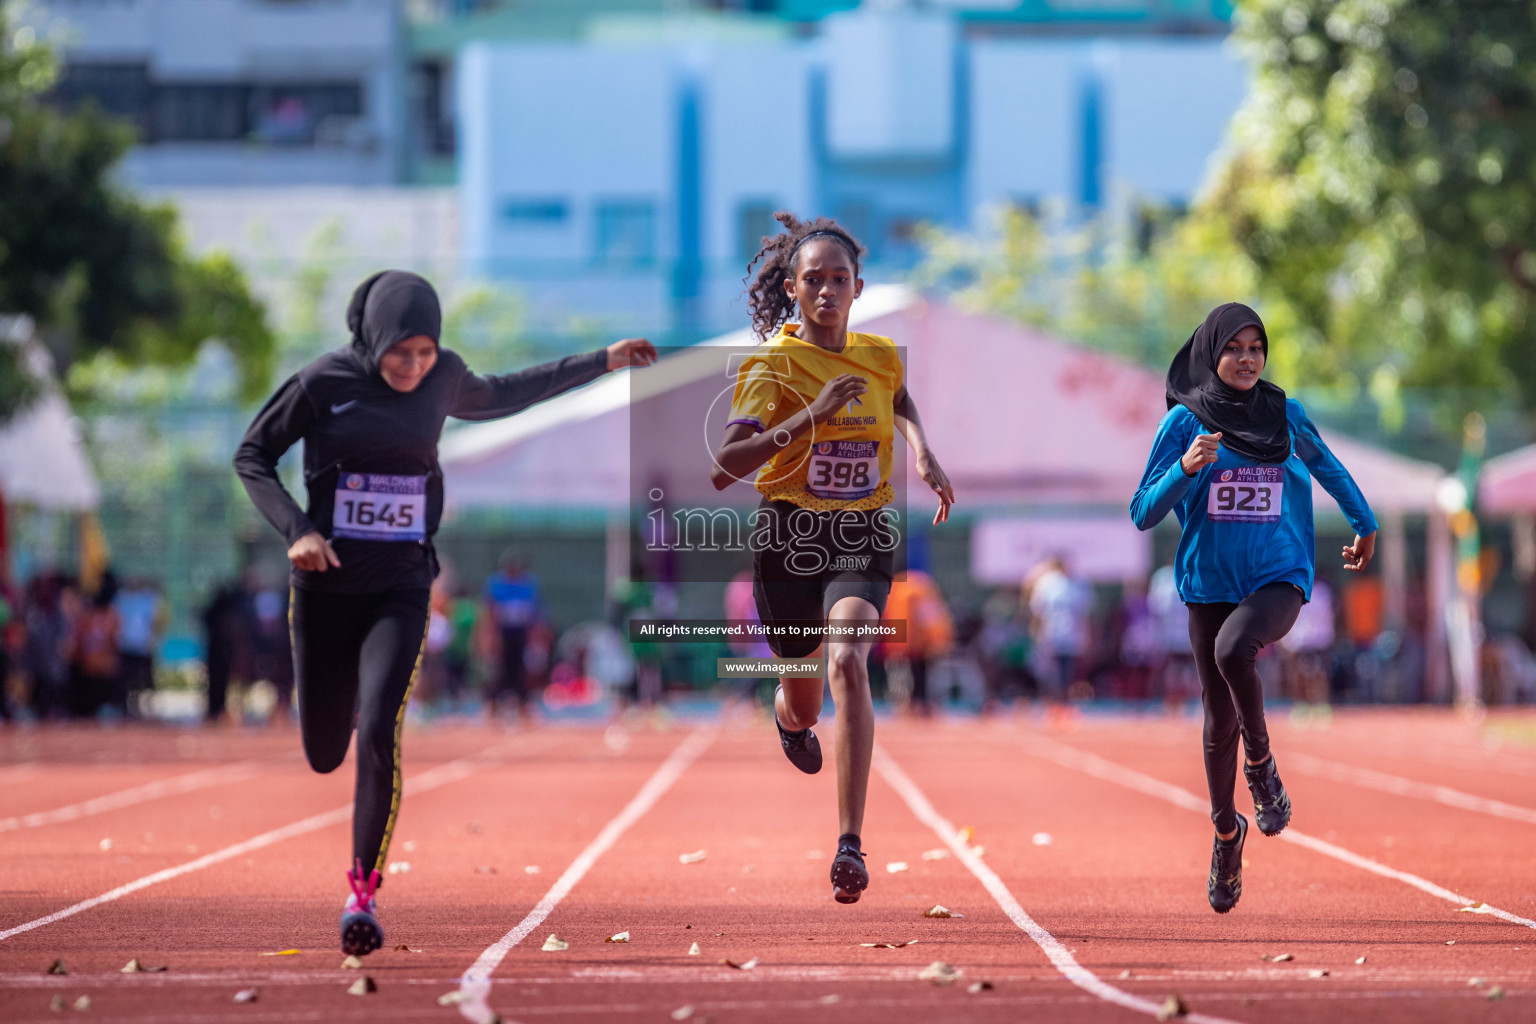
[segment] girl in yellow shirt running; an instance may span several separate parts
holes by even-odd
[[[731,416],[710,477],[718,490],[753,474],[763,501],[753,520],[754,595],[761,620],[770,628],[770,646],[779,657],[809,657],[822,645],[821,639],[776,635],[773,628],[793,624],[822,626],[828,619],[847,626],[878,623],[889,593],[899,525],[890,511],[893,433],[899,429],[915,453],[917,471],[940,499],[933,523],[946,522],[955,495],[931,449],[906,384],[900,354],[890,339],[847,331],[851,306],[861,292],[860,260],[865,250],[846,230],[825,217],[804,222],[782,211],[775,215],[786,231],[768,239],[748,269],[762,261],[748,292],[754,327],[764,344],[739,367]],[[835,638],[826,643],[828,678],[838,712],[836,722],[840,834],[831,873],[835,900],[854,904],[869,883],[860,840],[872,754],[874,721],[867,666],[872,640]],[[823,682],[819,677],[785,679],[775,697],[776,722],[785,754],[798,769],[814,775],[823,761],[813,728],[822,710]]]

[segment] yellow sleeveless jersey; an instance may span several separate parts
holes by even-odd
[[[755,488],[769,500],[783,500],[811,510],[876,509],[891,502],[894,494],[890,481],[893,460],[894,398],[904,384],[904,368],[895,344],[887,337],[849,332],[842,352],[831,352],[796,336],[800,325],[791,322],[744,360],[738,370],[729,422],[747,424],[761,432],[773,432],[775,427],[810,405],[830,379],[847,372],[867,379],[867,390],[826,423],[818,424],[782,448],[758,472]]]

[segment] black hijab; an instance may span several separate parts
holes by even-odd
[[[1291,439],[1287,420],[1285,392],[1277,385],[1262,379],[1246,392],[1223,383],[1217,372],[1217,363],[1226,344],[1248,325],[1258,328],[1268,360],[1268,337],[1262,322],[1255,311],[1241,303],[1228,303],[1214,309],[1175,356],[1167,374],[1166,395],[1169,410],[1181,404],[1212,430],[1222,432],[1221,444],[1243,456],[1263,462],[1277,463],[1285,461],[1291,453]]]
[[[347,311],[347,324],[352,334],[352,344],[359,360],[369,373],[379,373],[379,358],[392,346],[410,337],[425,335],[437,342],[441,331],[441,310],[436,292],[425,279],[413,273],[400,271],[385,271],[369,277],[354,292]]]

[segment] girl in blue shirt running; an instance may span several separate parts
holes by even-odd
[[[1290,822],[1291,804],[1277,772],[1264,720],[1262,686],[1254,664],[1259,649],[1286,636],[1311,593],[1316,568],[1311,479],[1315,477],[1338,503],[1357,536],[1342,552],[1346,570],[1360,572],[1373,558],[1377,525],[1369,506],[1347,471],[1324,443],[1300,404],[1260,377],[1267,360],[1267,335],[1259,316],[1247,306],[1232,302],[1213,310],[1175,357],[1167,376],[1168,411],[1159,426],[1147,467],[1129,510],[1139,529],[1150,530],[1172,510],[1183,528],[1175,562],[1180,596],[1188,607],[1190,638],[1202,688],[1204,756],[1215,834],[1207,899],[1217,913],[1227,913],[1240,899],[1242,852],[1249,822],[1235,810],[1233,795],[1239,734],[1245,750],[1244,774],[1253,798],[1256,823],[1265,836],[1278,834]]]

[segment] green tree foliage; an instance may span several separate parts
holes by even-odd
[[[56,76],[54,55],[17,16],[19,5],[0,0],[0,313],[31,315],[62,368],[104,354],[125,364],[184,365],[207,340],[218,339],[232,351],[240,366],[244,391],[254,396],[268,384],[275,348],[262,306],[251,296],[242,271],[225,256],[192,257],[180,246],[173,209],[140,203],[111,179],[113,168],[133,142],[132,132],[89,105],[68,114],[48,106],[41,98]],[[0,370],[0,416],[14,412],[26,394],[7,384],[12,375]]]

